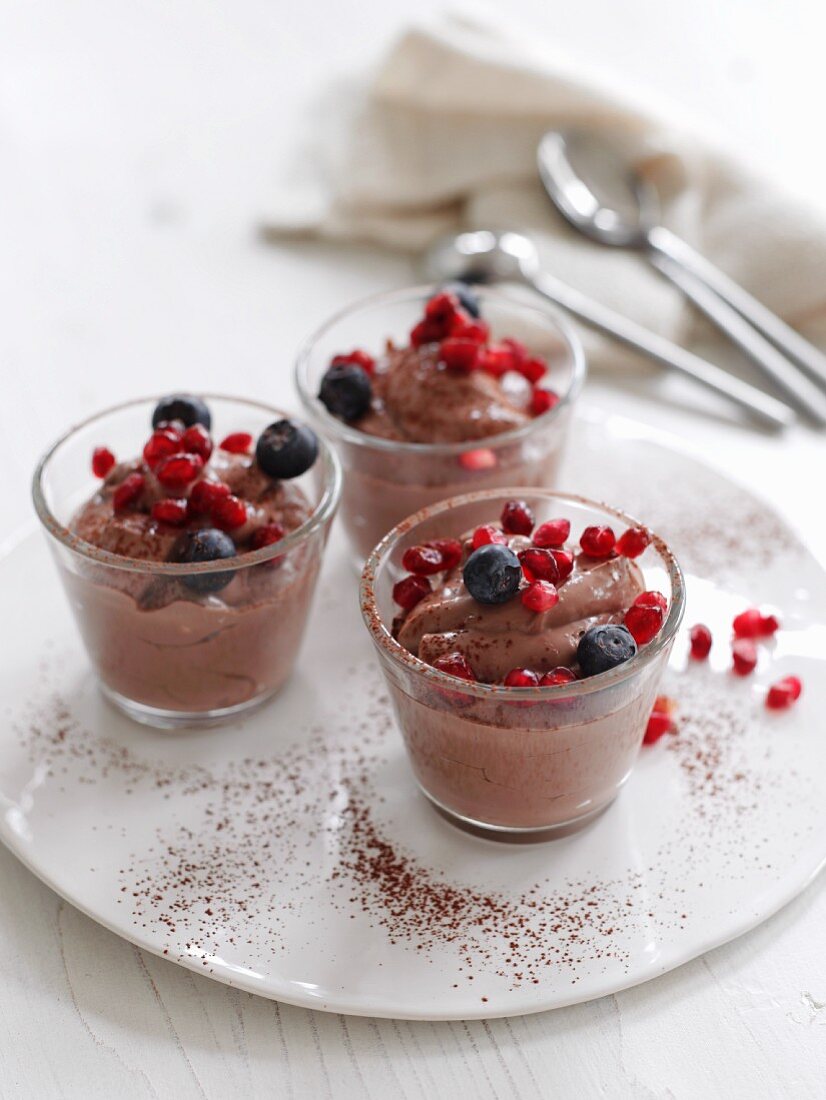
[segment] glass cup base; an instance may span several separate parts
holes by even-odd
[[[242,703],[228,707],[205,711],[185,711],[157,708],[136,702],[121,695],[100,682],[99,688],[106,699],[119,711],[137,723],[159,729],[168,730],[201,727],[211,727],[227,723],[261,707],[271,700],[280,689],[264,693]]]

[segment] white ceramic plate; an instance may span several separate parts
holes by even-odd
[[[826,743],[821,716],[826,710],[826,596],[823,571],[765,505],[640,427],[614,420],[580,423],[562,486],[605,499],[637,515],[670,539],[689,575],[687,624],[705,620],[716,634],[710,665],[687,664],[685,638],[678,641],[665,690],[680,703],[680,733],[642,751],[638,767],[614,807],[583,833],[543,845],[513,847],[464,835],[435,815],[414,786],[357,610],[356,586],[341,540],[335,538],[299,671],[281,698],[252,718],[218,730],[169,735],[134,726],[109,708],[97,692],[40,534],[22,536],[0,562],[4,616],[0,670],[0,837],[49,886],[101,923],[143,947],[220,981],[298,1005],[375,1016],[445,1019],[521,1014],[597,997],[649,979],[749,929],[785,904],[811,880],[826,857]],[[784,629],[762,652],[757,674],[744,680],[729,675],[728,628],[733,614],[751,602],[777,607]],[[805,695],[791,712],[769,715],[762,704],[768,682],[793,671],[804,679]]]

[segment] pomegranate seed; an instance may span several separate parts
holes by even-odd
[[[234,495],[229,495],[218,500],[213,506],[211,514],[216,527],[226,532],[242,527],[247,521],[248,516],[246,503]]]
[[[608,558],[614,550],[616,539],[613,531],[609,526],[598,526],[585,527],[580,538],[580,545],[583,551],[587,556],[598,559]]]
[[[677,712],[677,703],[673,698],[665,695],[658,695],[655,699],[654,704],[652,709],[667,713],[672,719]]]
[[[484,448],[461,453],[458,460],[460,465],[467,470],[474,471],[479,471],[488,470],[496,467],[497,463],[497,459],[495,454],[491,449]]]
[[[732,624],[735,636],[741,638],[770,637],[779,629],[779,620],[772,614],[764,615],[758,608],[750,608],[735,617]]]
[[[442,539],[432,541],[428,545],[434,548],[441,554],[443,563],[442,568],[448,571],[458,565],[463,556],[463,547],[461,542],[456,539]]]
[[[212,454],[213,446],[212,440],[207,430],[200,424],[195,424],[185,430],[181,441],[183,450],[189,453],[198,454],[205,464]]]
[[[182,449],[181,438],[181,433],[169,427],[156,429],[144,447],[143,452],[143,457],[150,469],[155,470],[165,458],[180,453]]]
[[[542,580],[535,580],[521,593],[521,599],[523,606],[532,611],[538,613],[546,612],[552,609],[559,601],[559,595],[556,588],[552,583]]]
[[[452,337],[442,341],[439,348],[439,357],[448,369],[465,372],[469,372],[476,368],[479,356],[479,346],[476,342],[464,338]]]
[[[550,552],[556,564],[559,571],[559,581],[554,583],[559,584],[566,580],[571,575],[574,565],[574,555],[569,551],[558,549],[551,549]]]
[[[154,502],[150,511],[152,518],[160,522],[176,526],[182,525],[186,522],[188,513],[187,501],[183,499],[168,498]]]
[[[443,291],[433,296],[425,305],[424,316],[426,320],[440,322],[450,321],[458,313],[463,313],[457,296],[447,291]]]
[[[506,676],[504,680],[504,685],[510,687],[534,687],[539,685],[539,679],[537,673],[532,670],[523,668],[514,668]]]
[[[492,544],[497,544],[506,545],[508,541],[506,535],[493,525],[484,525],[477,528],[473,533],[471,541],[472,547],[475,550],[485,545]]]
[[[496,377],[500,377],[507,372],[516,369],[517,365],[516,357],[511,349],[501,344],[492,344],[483,351],[480,360],[480,369]]]
[[[531,397],[530,406],[530,411],[533,416],[537,417],[556,407],[561,400],[558,394],[552,390],[538,387],[534,387]]]
[[[643,607],[634,605],[625,613],[624,624],[632,635],[639,646],[651,641],[661,629],[664,619],[664,613],[660,607]]]
[[[94,449],[92,457],[92,471],[95,476],[102,479],[105,478],[115,465],[116,461],[114,454],[107,448],[103,446],[99,446]]]
[[[528,536],[533,529],[535,521],[531,510],[525,501],[519,500],[506,501],[501,514],[501,522],[503,529],[506,533]]]
[[[362,368],[369,376],[373,376],[375,369],[375,359],[366,351],[362,349],[355,349],[348,354],[339,354],[334,356],[331,362],[331,366],[341,365],[349,363],[354,363]]]
[[[786,709],[799,699],[802,692],[802,682],[797,676],[787,676],[770,686],[766,699],[766,706],[770,709]]]
[[[285,537],[286,533],[284,528],[279,522],[271,522],[256,529],[252,534],[250,540],[250,546],[251,550],[258,550],[281,541]]]
[[[438,656],[433,663],[433,667],[443,672],[466,681],[476,682],[477,678],[466,658],[458,651]]]
[[[479,346],[488,342],[490,331],[488,324],[482,320],[474,319],[466,320],[458,315],[451,321],[449,336],[472,341]]]
[[[556,686],[573,682],[577,679],[574,673],[566,667],[560,666],[544,674],[540,681],[540,686]]]
[[[248,454],[252,451],[254,440],[251,434],[244,432],[237,432],[230,434],[223,439],[219,445],[220,449],[229,453],[238,454]]]
[[[425,320],[416,324],[410,333],[410,341],[412,346],[417,348],[424,345],[437,342],[442,339],[444,333],[441,325],[435,322]]]
[[[426,596],[431,593],[431,585],[425,576],[407,576],[395,584],[392,591],[393,600],[405,610],[410,611]]]
[[[542,523],[533,534],[533,542],[535,546],[542,548],[560,548],[565,544],[570,534],[570,522],[566,519],[555,519]]]
[[[512,337],[504,337],[500,343],[509,350],[513,358],[514,365],[517,367],[530,358],[530,353],[526,345],[521,341]]]
[[[223,483],[203,479],[196,482],[189,495],[189,510],[194,514],[208,514],[219,500],[228,497],[230,493],[229,487]]]
[[[732,645],[733,671],[740,676],[746,676],[753,671],[757,663],[757,650],[752,640],[740,638],[735,640]]]
[[[618,540],[615,549],[618,554],[627,558],[634,559],[640,556],[650,544],[651,538],[649,531],[643,527],[627,528]]]
[[[428,545],[419,545],[408,548],[405,552],[402,559],[402,566],[406,570],[417,575],[426,576],[441,572],[444,568],[444,561],[441,552],[432,546]]]
[[[655,743],[660,740],[663,735],[672,731],[673,727],[673,723],[670,714],[665,711],[654,708],[651,712],[643,739],[643,744],[650,745]]]
[[[200,455],[192,454],[173,455],[162,460],[155,472],[158,479],[164,487],[172,489],[183,489],[195,479],[203,468],[204,462]]]
[[[709,655],[712,645],[712,635],[708,627],[703,624],[697,624],[690,629],[690,650],[692,658],[698,660],[705,660]]]
[[[546,373],[548,368],[546,362],[542,359],[538,357],[530,357],[525,360],[518,363],[517,370],[534,386]]]
[[[518,557],[522,567],[523,573],[528,581],[541,580],[550,582],[557,585],[561,579],[560,569],[555,558],[550,550],[537,548],[530,548],[519,552]]]
[[[116,488],[113,495],[113,507],[115,512],[121,512],[138,500],[144,488],[145,478],[139,473],[135,472],[128,475]]]
[[[657,591],[651,590],[644,592],[637,596],[633,602],[633,606],[647,608],[658,608],[664,612],[667,610],[668,604],[664,595]]]

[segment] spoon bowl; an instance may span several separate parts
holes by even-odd
[[[478,230],[440,238],[426,253],[423,264],[425,276],[436,283],[458,281],[471,283],[530,282],[539,271],[540,264],[537,250],[530,238],[515,232],[499,232],[488,230]]]

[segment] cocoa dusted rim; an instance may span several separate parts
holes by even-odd
[[[245,569],[282,555],[296,545],[302,542],[334,514],[340,499],[342,476],[340,463],[336,455],[323,438],[318,438],[319,460],[324,466],[324,488],[320,499],[307,520],[281,540],[260,549],[239,555],[232,561],[222,559],[190,565],[181,563],[155,562],[121,556],[96,547],[74,534],[54,516],[46,502],[42,486],[43,477],[47,466],[57,450],[77,432],[106,416],[134,406],[157,402],[157,394],[122,402],[102,410],[69,428],[46,451],[37,463],[32,480],[32,496],[37,515],[47,532],[70,550],[96,563],[129,572],[147,573],[171,577]],[[235,403],[256,408],[275,419],[281,419],[290,414],[256,400],[207,392],[203,396],[206,400]]]
[[[544,426],[571,406],[581,390],[587,371],[583,348],[570,323],[557,309],[549,304],[526,301],[483,286],[475,288],[481,295],[552,320],[571,355],[572,373],[570,383],[554,407],[517,428],[484,439],[454,443],[422,443],[392,440],[366,434],[334,417],[322,405],[309,383],[308,366],[313,347],[338,323],[359,311],[384,304],[391,305],[408,300],[412,302],[426,301],[433,294],[433,284],[426,284],[390,292],[383,292],[360,299],[334,314],[304,342],[299,351],[294,372],[297,389],[306,413],[322,423],[326,430],[355,444],[393,453],[399,452],[456,455],[485,446],[506,445],[521,440],[539,426]]]
[[[365,563],[360,582],[360,604],[363,618],[375,642],[395,661],[426,677],[436,685],[488,700],[520,698],[539,701],[554,698],[584,695],[621,683],[653,660],[674,637],[683,618],[685,607],[685,583],[683,573],[672,551],[661,537],[651,531],[651,546],[659,555],[668,572],[672,591],[668,614],[659,634],[633,657],[615,668],[596,676],[553,687],[509,687],[504,685],[462,681],[458,689],[456,678],[440,671],[412,654],[393,638],[378,610],[374,590],[377,569],[401,537],[426,520],[456,507],[488,500],[498,501],[530,495],[544,496],[548,500],[578,504],[597,509],[629,526],[645,526],[641,521],[607,504],[575,494],[523,487],[507,488],[484,490],[457,496],[428,507],[405,519],[384,536]]]

